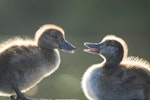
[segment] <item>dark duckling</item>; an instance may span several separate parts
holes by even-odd
[[[64,30],[60,27],[52,24],[47,24],[42,26],[42,27],[38,29],[35,35],[35,39],[24,39],[17,37],[13,39],[11,39],[5,42],[0,45],[0,96],[9,96],[17,94],[17,96],[16,100],[29,100],[29,99],[25,97],[22,93],[26,92],[37,84],[44,78],[50,75],[51,74],[59,67],[60,63],[60,55],[58,50],[56,49],[62,49],[60,50],[66,51],[70,53],[74,53],[75,48],[73,45],[66,41],[65,36]],[[14,96],[10,98],[14,99]]]
[[[126,44],[125,41],[118,37],[113,35],[108,35],[99,43],[91,43],[87,42],[84,44],[88,49],[83,50],[86,52],[100,55],[104,60],[102,63],[93,65],[84,73],[82,81],[82,88],[85,95],[88,99],[93,100],[150,100],[150,66],[149,62],[141,58],[135,57],[129,57],[127,56],[128,52],[128,49]]]

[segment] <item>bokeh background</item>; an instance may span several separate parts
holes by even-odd
[[[16,36],[34,38],[34,34],[39,27],[44,24],[51,23],[61,26],[65,30],[66,34],[66,39],[76,46],[77,50],[75,54],[69,54],[65,52],[60,51],[62,61],[58,70],[50,76],[41,81],[38,85],[25,94],[30,97],[40,98],[63,99],[73,99],[86,100],[86,99],[81,89],[81,85],[80,84],[82,76],[84,72],[89,66],[93,64],[102,62],[102,58],[97,55],[88,54],[83,52],[84,47],[83,43],[87,41],[94,42],[100,42],[103,37],[108,34],[114,34],[123,38],[127,42],[129,49],[129,55],[133,55],[141,57],[146,59],[150,61],[150,7],[150,1],[146,0],[0,0],[0,42],[4,41],[12,37]],[[0,97],[0,100],[9,100],[9,98],[5,97]]]

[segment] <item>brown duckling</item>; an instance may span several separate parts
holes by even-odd
[[[60,55],[58,49],[72,53],[74,53],[75,48],[73,45],[66,41],[65,36],[64,30],[60,27],[52,24],[48,24],[44,25],[38,29],[35,35],[35,39],[24,39],[17,37],[13,39],[11,39],[1,44],[0,45],[0,96],[9,96],[17,94],[17,100],[30,100],[21,93],[23,93],[29,90],[37,84],[44,78],[50,75],[51,74],[59,67],[60,63]]]
[[[102,63],[93,65],[89,68],[87,70],[84,74],[82,80],[82,88],[85,95],[88,99],[93,100],[150,100],[150,66],[149,62],[141,58],[135,57],[127,56],[128,52],[127,43],[126,45],[125,41],[118,37],[113,35],[108,35],[99,43],[93,43],[87,42],[83,44],[89,49],[87,49],[83,50],[86,52],[100,55],[104,60]]]

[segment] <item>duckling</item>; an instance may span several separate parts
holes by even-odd
[[[36,85],[44,78],[50,75],[51,74],[59,67],[60,63],[60,55],[58,49],[69,52],[70,53],[74,53],[75,49],[75,47],[66,40],[64,30],[60,27],[56,25],[52,24],[48,24],[41,26],[37,31],[34,39],[25,39],[18,37],[9,40],[5,42],[0,44],[0,96],[11,96],[17,94],[17,96],[16,100],[31,100],[29,99],[23,95],[23,93],[29,90]],[[13,98],[14,100],[14,97],[10,97]]]
[[[84,49],[85,52],[100,55],[104,60],[103,62],[99,64],[95,64],[88,68],[86,72],[84,73],[81,84],[82,85],[82,89],[86,97],[91,100],[150,100],[150,66],[149,62],[143,59],[138,57],[128,56],[128,49],[127,45],[124,40],[114,35],[108,35],[99,43],[95,43],[85,42],[84,45],[89,49]]]

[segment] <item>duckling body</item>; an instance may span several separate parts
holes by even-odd
[[[104,38],[101,43],[85,43],[85,44],[89,49],[84,50],[89,53],[99,54],[104,60],[102,63],[93,65],[89,68],[87,70],[83,75],[82,84],[83,91],[87,98],[91,100],[150,100],[150,67],[149,62],[137,57],[128,57],[127,54],[128,51],[126,43],[120,38],[113,35],[109,35]]]
[[[34,86],[41,81],[44,77],[48,76],[52,73],[59,67],[60,61],[60,56],[58,50],[59,48],[65,51],[72,52],[75,48],[75,47],[65,40],[63,30],[59,27],[55,25],[48,24],[43,26],[38,30],[36,34],[35,39],[31,40],[32,39],[23,39],[19,38],[11,39],[0,45],[0,96],[10,96],[21,91],[21,92],[25,92]],[[19,98],[22,100],[27,100],[29,99],[25,99]],[[20,91],[17,90],[19,89]]]
[[[3,94],[4,93],[7,95],[12,95],[13,91],[12,92],[11,84],[12,84],[14,80],[15,82],[22,91],[27,91],[25,90],[29,89],[35,85],[43,78],[50,74],[57,69],[60,63],[60,59],[59,52],[56,50],[48,50],[39,48],[33,44],[27,45],[22,44],[21,46],[15,45],[11,46],[11,47],[0,54],[0,66],[2,66],[0,69],[0,79],[2,80],[0,83],[0,90],[3,90]],[[23,40],[22,40],[25,44],[27,42]],[[8,89],[4,88],[7,87]],[[12,43],[14,44],[13,41]]]

